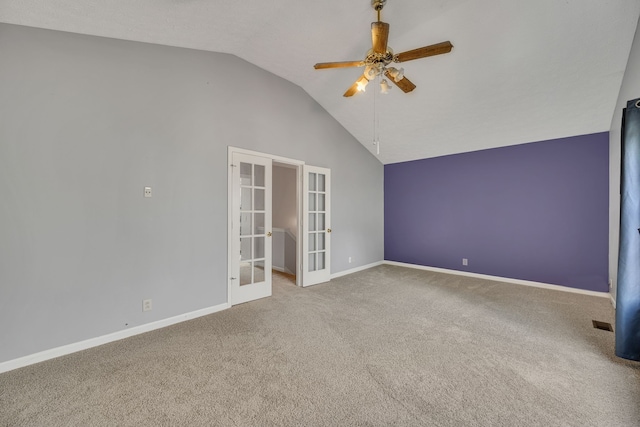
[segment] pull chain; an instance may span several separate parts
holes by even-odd
[[[379,121],[377,105],[377,90],[374,90],[373,97],[374,101],[373,110],[374,108],[373,115],[373,143],[376,147],[376,154],[379,155],[380,153],[379,127]],[[376,89],[377,89],[379,77],[377,74],[375,78]]]

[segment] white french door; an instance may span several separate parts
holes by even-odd
[[[272,292],[272,240],[272,159],[268,158],[232,152],[232,178],[231,243],[230,300],[232,305],[270,296]]]
[[[302,266],[303,274],[302,287],[330,281],[330,245],[331,241],[330,194],[330,169],[304,165],[303,172],[303,217]]]

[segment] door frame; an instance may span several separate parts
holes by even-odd
[[[227,287],[227,302],[230,307],[232,303],[231,297],[232,293],[232,259],[233,255],[232,234],[233,202],[233,176],[232,166],[234,153],[238,153],[267,158],[271,159],[272,162],[290,165],[295,167],[296,171],[296,202],[298,223],[297,228],[296,251],[297,256],[296,265],[296,285],[301,287],[303,271],[301,267],[302,253],[302,206],[303,199],[302,195],[303,187],[302,182],[304,161],[289,158],[230,146],[228,146],[227,173],[228,187],[227,191],[228,195],[227,204],[228,211],[227,216]]]

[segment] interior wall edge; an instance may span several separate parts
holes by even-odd
[[[620,181],[622,114],[628,100],[640,98],[640,40],[640,19],[637,26],[635,35],[620,88],[615,109],[612,115],[612,119],[609,133],[610,139],[609,147],[610,151],[609,158],[609,249],[609,274],[610,292],[615,301],[617,290],[617,277],[619,242],[620,202]]]

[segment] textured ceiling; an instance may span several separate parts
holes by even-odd
[[[639,0],[388,0],[381,19],[391,25],[389,44],[397,53],[450,39],[455,47],[449,54],[402,63],[407,75],[418,87],[407,95],[395,88],[387,95],[376,94],[371,84],[366,92],[347,99],[341,96],[361,73],[361,69],[313,70],[316,62],[362,60],[371,43],[370,24],[376,17],[369,0],[325,0],[321,1],[279,0],[248,0],[224,2],[219,0],[0,0],[0,22],[233,54],[302,87],[370,151],[376,152],[373,142],[374,101],[379,114],[380,162],[389,163],[608,130],[640,13]]]

